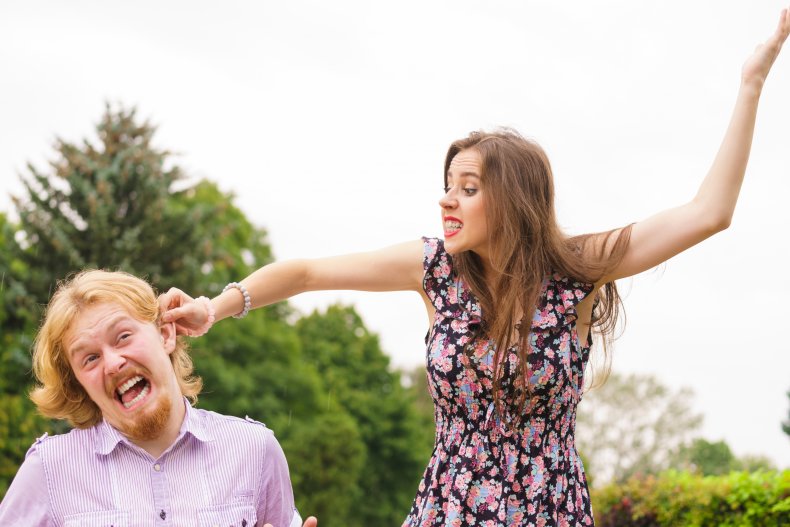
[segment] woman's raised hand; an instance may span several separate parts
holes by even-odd
[[[213,321],[207,305],[193,298],[179,289],[172,288],[158,297],[160,316],[161,323],[174,323],[178,335],[185,335],[196,336],[205,332]]]
[[[762,44],[758,45],[753,53],[745,62],[742,69],[742,79],[745,84],[749,84],[759,89],[761,89],[770,70],[790,32],[790,13],[787,9],[783,9],[780,15],[780,19],[776,30],[772,36]]]

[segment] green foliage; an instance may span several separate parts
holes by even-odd
[[[26,292],[25,281],[28,277],[27,268],[18,258],[18,250],[15,240],[15,227],[7,221],[5,214],[0,213],[0,394],[19,394],[30,381],[29,373],[31,366],[29,350],[32,334],[34,330],[36,307]]]
[[[691,443],[682,446],[674,453],[671,468],[684,470],[705,476],[712,475],[722,475],[734,471],[753,472],[774,470],[773,462],[764,456],[746,456],[738,458],[733,454],[729,446],[723,441],[710,442],[702,438],[696,438]]]
[[[427,372],[425,366],[418,366],[404,373],[404,379],[407,386],[407,391],[414,402],[414,406],[421,424],[420,429],[426,431],[430,436],[430,441],[433,442],[435,429],[434,404],[429,389]]]
[[[241,320],[230,319],[219,323],[204,337],[193,341],[193,354],[197,372],[204,379],[204,389],[200,397],[199,406],[230,415],[247,415],[264,422],[275,431],[281,440],[288,436],[290,423],[308,420],[319,404],[321,379],[313,366],[304,360],[300,342],[292,326],[281,320],[272,317],[268,308],[251,312],[249,316]]]
[[[48,421],[38,416],[26,394],[30,382],[31,361],[29,352],[35,327],[36,306],[27,294],[24,281],[28,275],[26,266],[19,258],[15,238],[15,226],[8,222],[5,214],[0,214],[0,498],[4,495],[7,488],[27,450],[35,438],[51,428]]]
[[[199,274],[198,287],[206,296],[215,296],[228,283],[248,274],[272,260],[271,250],[268,244],[267,232],[251,223],[240,209],[233,205],[233,195],[221,192],[215,183],[204,180],[192,187],[171,195],[168,206],[176,216],[187,217],[195,211],[204,211],[199,215],[203,221],[192,225],[197,246],[184,256],[186,263],[194,268],[191,272]],[[275,310],[280,316],[288,312],[283,304]],[[177,284],[181,287],[191,287],[188,282],[172,281],[168,284]]]
[[[736,468],[737,460],[730,448],[724,441],[710,442],[702,438],[696,438],[688,445],[682,446],[675,455],[675,466],[681,466],[703,475],[719,475],[728,473]]]
[[[32,324],[37,315],[37,309],[34,303],[27,293],[24,284],[28,277],[28,268],[19,258],[20,250],[15,239],[17,226],[10,223],[4,213],[0,213],[0,326],[3,330],[4,337],[10,331],[21,329]]]
[[[720,476],[703,476],[686,472],[671,471],[655,476],[632,478],[620,485],[612,484],[592,491],[592,497],[597,525],[601,527],[650,527],[677,526],[700,527],[771,527],[790,524],[790,471],[786,470],[782,472],[735,472]]]
[[[362,440],[357,422],[345,412],[327,412],[297,426],[288,445],[288,457],[292,472],[292,483],[302,510],[321,519],[321,525],[360,525],[354,519],[360,503],[367,499],[358,485],[366,466],[366,448]]]
[[[768,471],[777,470],[774,464],[768,457],[760,455],[748,455],[737,458],[734,464],[733,470],[748,472]]]
[[[320,410],[322,414],[329,414],[342,409],[350,415],[357,424],[360,438],[365,449],[366,468],[360,474],[350,495],[360,496],[353,509],[353,514],[346,518],[333,516],[321,525],[342,526],[393,525],[401,523],[414,497],[421,473],[429,457],[433,438],[433,426],[425,427],[425,422],[416,410],[413,395],[402,386],[400,376],[389,369],[389,360],[380,349],[378,338],[367,331],[357,313],[350,307],[332,306],[323,314],[315,313],[300,320],[296,327],[303,346],[304,356],[313,362],[323,381]],[[310,498],[306,494],[305,499],[310,505]]]

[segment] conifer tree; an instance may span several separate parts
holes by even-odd
[[[169,198],[180,194],[173,186],[182,179],[181,170],[170,163],[171,152],[157,149],[152,142],[156,128],[147,122],[139,122],[134,109],[113,109],[109,105],[96,128],[98,143],[85,140],[79,145],[59,139],[55,143],[56,158],[50,162],[50,170],[45,173],[28,163],[28,177],[22,177],[26,195],[13,198],[19,215],[23,250],[22,258],[32,274],[27,281],[29,291],[38,303],[45,304],[56,281],[75,271],[86,268],[120,269],[148,278],[155,284],[176,284],[185,288],[195,287],[200,274],[199,260],[211,257],[199,242],[197,226],[213,213],[210,207],[175,208]]]

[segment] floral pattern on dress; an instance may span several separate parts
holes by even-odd
[[[423,287],[435,308],[434,323],[427,337],[427,370],[429,390],[434,403],[436,429],[435,446],[404,527],[472,526],[491,527],[593,526],[593,519],[585,473],[574,442],[576,408],[582,394],[583,374],[589,353],[590,340],[583,346],[577,341],[575,305],[592,291],[594,285],[574,281],[556,274],[544,280],[540,300],[532,320],[528,372],[531,395],[523,418],[517,427],[511,426],[517,408],[513,397],[503,399],[502,412],[495,411],[492,392],[494,346],[491,340],[478,339],[470,352],[463,351],[482,322],[480,305],[452,268],[452,258],[445,252],[442,240],[425,238],[424,273]],[[512,391],[519,360],[516,347],[508,349],[504,362],[502,385],[505,393]]]

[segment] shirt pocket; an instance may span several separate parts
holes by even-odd
[[[129,512],[123,511],[110,510],[106,511],[98,511],[68,515],[64,517],[64,527],[128,527],[130,524],[130,517]]]
[[[255,508],[251,504],[239,503],[226,504],[203,508],[198,511],[198,527],[255,527],[257,520],[257,516]]]

